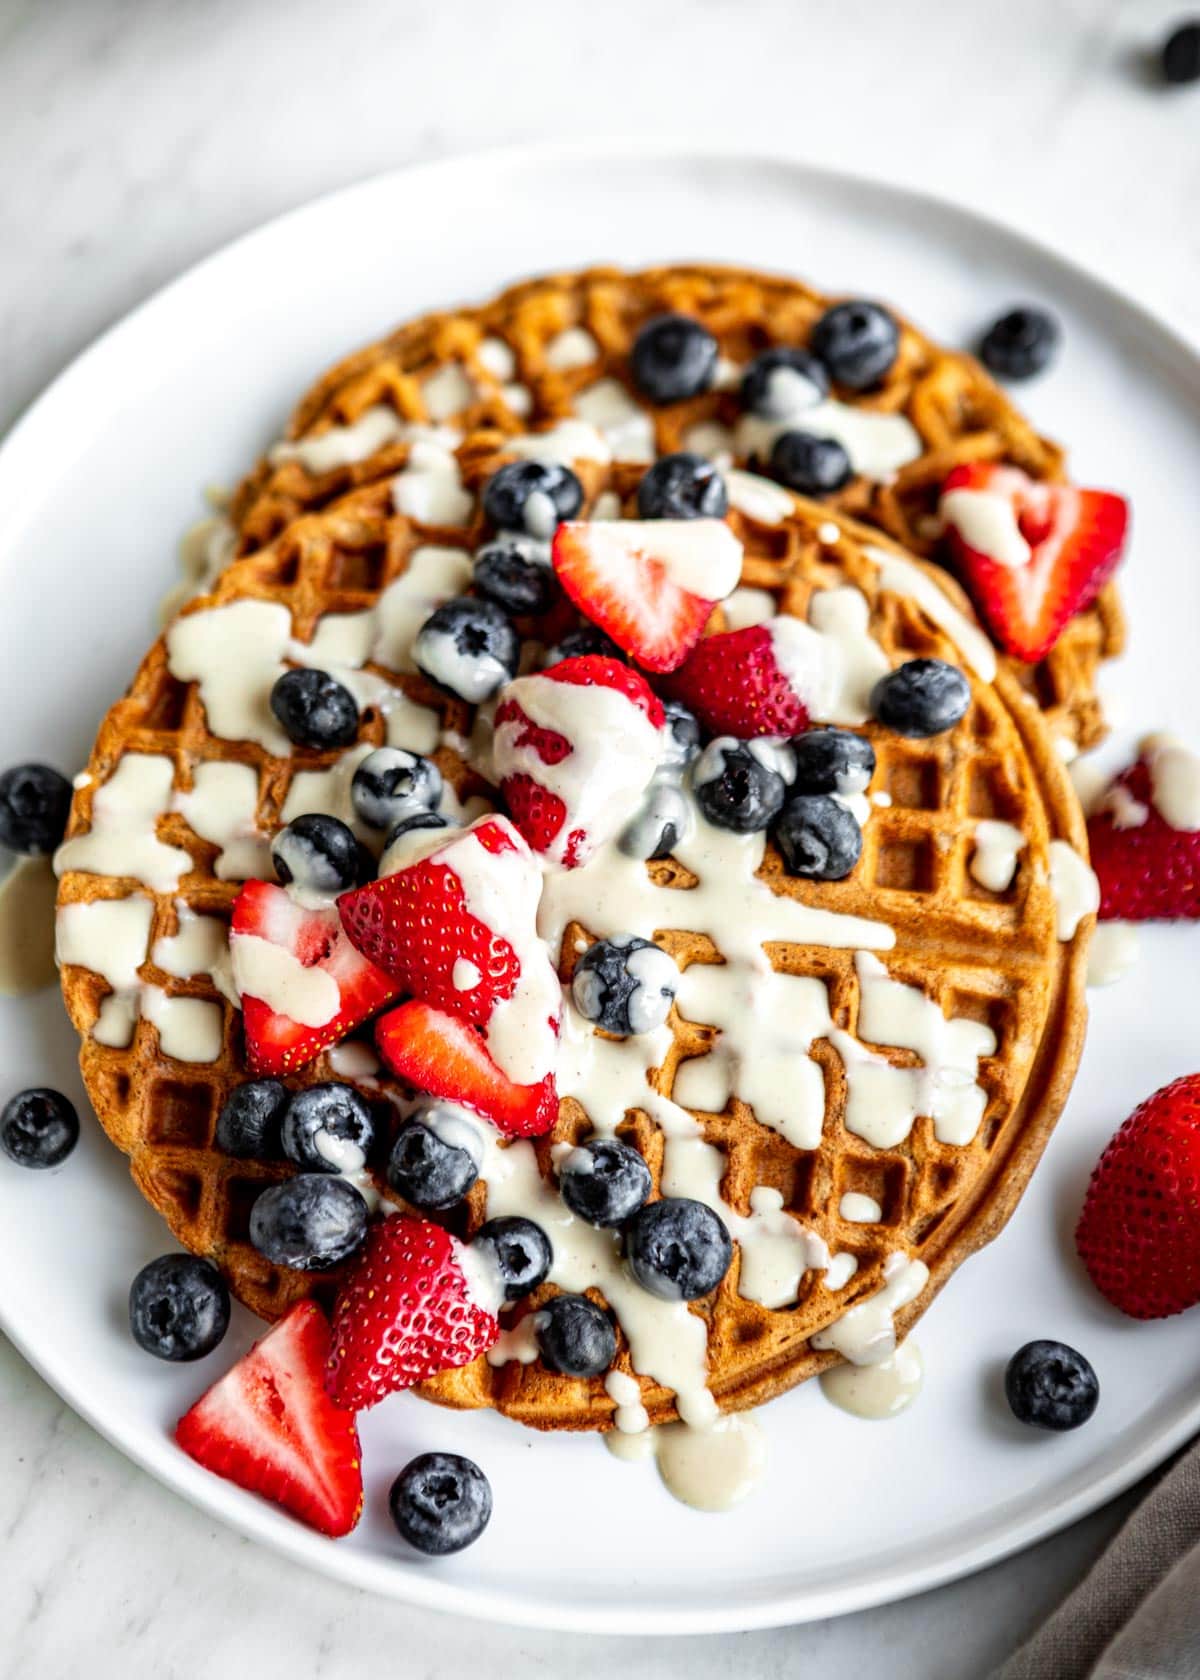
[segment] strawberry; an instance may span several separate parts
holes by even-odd
[[[716,602],[731,593],[741,576],[742,546],[723,521],[715,519],[571,522],[559,524],[552,545],[553,566],[565,592],[580,610],[648,671],[674,671],[698,640]]]
[[[1161,1318],[1200,1303],[1200,1073],[1176,1079],[1143,1102],[1111,1139],[1093,1172],[1076,1233],[1077,1250],[1096,1287],[1117,1308],[1135,1318]]]
[[[467,1365],[494,1344],[500,1332],[495,1312],[498,1301],[486,1300],[464,1270],[464,1245],[435,1223],[406,1215],[395,1215],[372,1226],[364,1250],[345,1283],[334,1308],[332,1342],[324,1379],[334,1404],[356,1412],[374,1405],[394,1391],[406,1389],[443,1371]]]
[[[714,634],[702,640],[682,666],[663,685],[667,692],[690,708],[708,733],[747,739],[765,735],[795,736],[807,726],[811,714],[818,711],[824,678],[823,650],[817,633],[796,618],[784,616],[764,624]]]
[[[1045,657],[1069,620],[1093,601],[1122,558],[1130,511],[1125,499],[1113,493],[1037,482],[1019,468],[996,463],[978,461],[957,466],[943,484],[940,509],[954,557],[968,589],[999,646],[1031,664]]]
[[[234,979],[241,995],[248,1064],[251,1073],[277,1075],[297,1070],[397,997],[401,988],[357,952],[343,931],[336,908],[306,908],[296,903],[281,886],[261,881],[246,881],[234,903],[230,942]],[[294,979],[301,969],[318,970],[333,983],[332,988],[319,984],[307,998],[297,998],[296,1013],[309,1013],[308,1021],[298,1020],[253,993],[252,987],[272,974],[277,998],[288,986],[288,958]],[[262,952],[262,943],[285,957]],[[328,1019],[314,1022],[329,1007]]]
[[[380,1019],[375,1032],[382,1059],[399,1078],[433,1096],[450,1100],[485,1117],[509,1136],[530,1137],[543,1135],[554,1126],[558,1108],[555,1078],[550,1072],[538,1084],[520,1085],[511,1081],[492,1058],[481,1035],[469,1025],[418,1000],[411,1000]]]
[[[1172,827],[1153,803],[1154,788],[1151,766],[1142,758],[1117,778],[1108,798],[1088,820],[1091,861],[1101,885],[1100,919],[1105,920],[1200,919],[1200,832]],[[1133,817],[1123,816],[1122,807]]]
[[[310,1300],[299,1303],[282,1319],[178,1421],[175,1434],[181,1448],[204,1467],[246,1489],[271,1499],[326,1535],[343,1536],[355,1527],[362,1509],[363,1493],[358,1436],[353,1411],[339,1407],[327,1394],[324,1377],[331,1346],[330,1327],[319,1307]]]

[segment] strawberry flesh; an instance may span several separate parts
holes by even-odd
[[[1153,804],[1151,772],[1145,762],[1140,760],[1117,778],[1117,785],[1145,809],[1145,819],[1134,826],[1119,827],[1114,811],[1105,808],[1089,817],[1088,827],[1091,862],[1101,885],[1100,919],[1130,921],[1200,919],[1200,833],[1171,828]]]
[[[411,1000],[381,1018],[376,1027],[377,1046],[386,1065],[399,1077],[422,1092],[457,1103],[486,1118],[510,1137],[537,1137],[551,1130],[557,1117],[558,1103],[553,1072],[534,1085],[519,1085],[510,1081],[492,1058],[481,1035],[468,1024],[421,1001]]]

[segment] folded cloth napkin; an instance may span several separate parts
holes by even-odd
[[[1174,1463],[1137,1507],[1089,1573],[1031,1639],[994,1673],[992,1680],[1200,1680],[1200,1444],[1196,1442]]]

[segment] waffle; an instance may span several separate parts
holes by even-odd
[[[435,313],[411,322],[332,368],[301,400],[288,426],[288,441],[310,440],[382,407],[406,421],[520,432],[572,415],[581,390],[613,378],[636,398],[628,373],[628,353],[639,326],[655,314],[674,309],[697,318],[718,338],[724,359],[738,367],[770,344],[805,344],[816,319],[833,300],[794,280],[744,270],[699,265],[657,268],[634,274],[603,268],[524,281],[481,307]],[[954,465],[977,460],[1008,460],[1039,480],[1059,481],[1065,473],[1062,448],[1037,434],[973,357],[937,346],[910,324],[903,323],[900,353],[880,389],[841,397],[873,411],[906,415],[923,443],[922,454],[884,483],[857,477],[823,504],[836,514],[849,514],[888,533],[910,551],[930,558],[939,546],[937,503],[941,484]],[[1116,587],[1110,582],[1093,605],[1071,621],[1048,656],[1035,667],[1010,659],[1011,671],[1048,715],[1054,732],[1087,749],[1106,732],[1095,687],[1098,666],[1124,648],[1124,622]],[[403,445],[391,442],[358,461],[311,474],[299,460],[273,451],[242,484],[231,508],[244,553],[266,544],[289,520],[353,486],[394,470]],[[668,453],[687,446],[694,427],[708,423],[732,424],[739,410],[736,389],[723,388],[665,408],[645,407],[653,423],[654,453]],[[583,325],[598,346],[598,357],[577,368],[557,368],[547,350],[565,329]],[[429,376],[457,366],[469,380],[458,393],[464,406],[448,409],[444,389],[432,414],[426,396]],[[512,378],[496,373],[495,341],[514,353]]]
[[[838,1293],[808,1272],[795,1306],[771,1311],[739,1295],[739,1255],[715,1295],[692,1308],[707,1321],[711,1391],[724,1410],[758,1404],[837,1359],[810,1347],[810,1337],[880,1287],[889,1254],[922,1258],[931,1283],[895,1322],[905,1332],[961,1260],[997,1234],[1016,1204],[1065,1099],[1082,1045],[1086,920],[1074,940],[1058,941],[1046,850],[1052,837],[1086,849],[1084,826],[1045,722],[1006,669],[991,684],[973,679],[970,712],[950,734],[915,742],[868,724],[879,760],[872,787],[888,797],[866,823],[863,859],[848,881],[814,884],[787,877],[770,845],[759,876],[782,898],[888,922],[897,934],[885,962],[892,977],[920,988],[949,1015],[988,1024],[997,1048],[979,1064],[987,1108],[973,1143],[940,1144],[925,1117],[897,1147],[874,1148],[844,1126],[847,1080],[838,1052],[823,1040],[811,1052],[825,1074],[826,1110],[819,1148],[801,1151],[767,1128],[735,1097],[720,1114],[692,1110],[705,1138],[728,1157],[722,1196],[743,1213],[755,1185],[777,1189],[786,1207],[859,1269]],[[135,1182],[184,1245],[215,1260],[242,1301],[270,1319],[308,1293],[328,1302],[339,1280],[276,1269],[248,1243],[249,1210],[258,1194],[293,1168],[226,1157],[214,1144],[215,1118],[228,1091],[246,1075],[239,1017],[207,975],[180,982],[150,959],[140,979],[221,1009],[221,1050],[210,1064],[185,1063],[165,1055],[154,1023],[139,1017],[128,1047],[103,1046],[91,1035],[108,986],[90,969],[63,964],[63,995],[82,1042],[81,1065],[89,1095],[109,1136],[128,1155]],[[368,610],[422,542],[452,540],[394,512],[389,484],[375,482],[292,524],[263,550],[232,565],[192,612],[249,599],[286,604],[298,639],[307,642],[323,615]],[[328,768],[340,755],[297,750],[288,758],[212,734],[196,687],[170,675],[166,640],[160,639],[102,726],[71,816],[69,838],[89,833],[98,792],[129,753],[165,756],[176,793],[186,795],[205,763],[249,765],[257,779],[256,825],[273,833],[297,774]],[[954,644],[912,597],[881,591],[877,559],[900,551],[846,519],[832,538],[826,508],[793,499],[790,514],[766,525],[734,510],[728,519],[745,546],[744,586],[770,592],[782,611],[804,615],[815,589],[854,583],[871,603],[871,630],[893,662],[924,654],[962,661]],[[615,1408],[602,1382],[567,1379],[538,1363],[492,1366],[482,1360],[425,1385],[426,1396],[454,1407],[490,1406],[539,1429],[606,1429]],[[153,901],[151,941],[176,931],[180,909],[227,921],[237,884],[216,878],[215,852],[177,812],[157,818],[157,838],[188,851],[193,865],[172,890],[151,890],[136,879],[65,869],[59,908],[142,892]],[[854,1033],[861,1000],[854,951],[778,943],[768,950],[776,969],[823,982],[836,1025]],[[967,870],[975,821],[990,817],[1018,823],[1027,842],[1013,887],[996,895],[979,886]],[[481,786],[458,751],[472,722],[465,707],[440,695],[419,677],[384,673],[415,702],[433,709],[445,734],[436,759],[462,798]],[[650,1080],[666,1096],[683,1062],[711,1045],[712,1027],[685,1020],[673,1010],[671,1050]],[[589,507],[605,491],[632,505],[640,468],[579,464]],[[563,1101],[554,1135],[531,1146],[548,1181],[553,1146],[587,1135],[586,1093]],[[501,459],[485,435],[458,451],[463,482],[476,492]],[[631,1111],[622,1126],[660,1177],[664,1140],[645,1112]],[[711,941],[681,928],[662,936],[682,968],[719,959]],[[465,1237],[486,1217],[487,1187],[481,1180],[447,1222]],[[882,1217],[868,1226],[843,1219],[840,1200],[851,1191],[877,1200]],[[675,1416],[673,1392],[642,1378],[642,1398],[654,1423]],[[672,858],[645,866],[659,885],[687,891],[687,873]],[[348,1076],[338,1055],[321,1057],[291,1084]],[[593,929],[569,926],[560,953],[564,978]],[[456,540],[471,548],[486,534],[478,511]],[[368,709],[361,739],[380,744],[384,720]],[[922,568],[961,609],[966,604],[939,571]],[[911,1051],[878,1049],[892,1066],[915,1066]],[[538,1306],[550,1285],[512,1309],[518,1318]],[[617,1366],[633,1370],[623,1337]]]

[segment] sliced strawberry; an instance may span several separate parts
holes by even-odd
[[[468,1364],[495,1343],[500,1329],[494,1312],[499,1301],[484,1300],[463,1269],[464,1246],[441,1227],[423,1219],[398,1214],[373,1225],[366,1244],[334,1307],[332,1345],[326,1369],[327,1390],[335,1403],[354,1412],[369,1408],[394,1391],[406,1389],[440,1372]]]
[[[767,623],[715,634],[702,640],[682,666],[663,685],[667,692],[690,707],[708,733],[747,739],[765,735],[794,736],[805,729],[811,716],[818,715],[825,679],[824,652],[819,635],[795,617],[782,616]]]
[[[698,640],[716,602],[729,594],[739,581],[743,547],[721,519],[692,520],[567,522],[559,525],[553,539],[552,562],[565,592],[581,611],[645,668],[657,672],[675,670]]]
[[[354,1529],[362,1509],[363,1493],[359,1441],[353,1411],[339,1407],[326,1393],[325,1372],[331,1349],[330,1327],[319,1307],[312,1300],[299,1303],[180,1419],[175,1431],[179,1447],[210,1471],[281,1505],[308,1524],[330,1536],[342,1536]]]
[[[1088,822],[1091,861],[1101,886],[1100,919],[1130,921],[1200,919],[1200,831],[1171,827],[1154,803],[1155,789],[1150,765],[1143,758],[1120,775],[1104,801]]]
[[[515,1085],[494,1062],[481,1035],[469,1025],[418,1000],[411,1000],[381,1018],[376,1027],[376,1038],[382,1059],[399,1078],[433,1096],[450,1100],[485,1117],[509,1136],[532,1137],[548,1133],[557,1119],[558,1101],[553,1072],[534,1085]]]
[[[1093,601],[1121,560],[1130,512],[1126,499],[1112,493],[1037,482],[1020,469],[998,463],[978,462],[956,466],[943,485],[940,509],[955,560],[975,603],[999,645],[1022,660],[1034,663],[1048,654],[1070,619]]]
[[[234,977],[241,995],[248,1064],[251,1073],[277,1075],[300,1068],[400,995],[400,987],[359,953],[344,933],[336,908],[306,908],[296,903],[282,887],[266,881],[246,881],[234,904],[230,940]],[[309,1017],[300,1021],[250,990],[268,966],[275,977],[274,1000],[278,1004],[288,990],[287,960],[260,950],[258,940],[291,958],[294,979],[298,969],[319,970],[333,985],[317,983],[304,999],[296,992],[296,1012]],[[316,1020],[329,1006],[328,1019]]]

